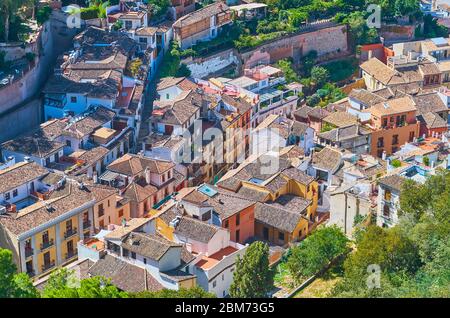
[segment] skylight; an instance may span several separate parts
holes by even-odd
[[[204,184],[198,188],[198,191],[210,197],[212,197],[218,193],[218,192],[211,187],[205,184]]]

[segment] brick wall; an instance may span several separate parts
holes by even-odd
[[[280,59],[291,57],[298,63],[301,57],[311,51],[315,50],[318,54],[319,60],[325,60],[344,55],[348,53],[348,48],[347,29],[345,25],[337,25],[329,23],[325,23],[322,25],[314,25],[309,32],[308,28],[302,33],[272,41],[250,51],[241,53],[245,68],[250,64],[254,64],[257,56],[261,56],[270,54],[270,63],[274,63]]]

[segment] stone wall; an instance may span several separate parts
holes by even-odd
[[[193,77],[202,78],[219,75],[232,67],[236,68],[238,74],[243,68],[251,68],[259,64],[267,64],[274,63],[281,59],[291,57],[298,63],[303,55],[313,50],[318,51],[318,62],[329,60],[343,56],[348,55],[347,29],[345,25],[337,25],[331,22],[326,21],[317,23],[305,27],[299,33],[272,41],[262,45],[254,49],[241,52],[231,49],[207,57],[197,58],[188,58],[182,61],[191,71]]]
[[[211,76],[218,75],[222,72],[227,70],[231,68],[236,68],[239,74],[240,64],[241,66],[239,55],[236,50],[230,49],[213,55],[205,58],[186,59],[182,62],[187,65],[191,72],[191,76],[198,78],[205,78]]]
[[[51,52],[53,49],[53,42],[50,30],[50,23],[48,22],[44,24],[44,25],[40,35],[37,41],[38,48],[36,52],[35,64],[18,79],[7,85],[0,88],[0,114],[3,114],[32,96],[37,92],[41,84],[40,80],[43,79],[42,74],[47,72],[50,61]]]
[[[73,35],[77,33],[77,29],[68,29],[66,23],[66,17],[59,11],[53,11],[51,20],[46,23],[39,42],[39,53],[36,57],[34,66],[19,79],[10,84],[0,88],[0,142],[10,139],[31,129],[39,125],[42,118],[41,114],[42,110],[40,96],[40,91],[47,79],[53,68],[53,64],[58,54],[69,48],[72,44]]]
[[[28,103],[27,103],[18,109],[14,111],[1,116],[0,117],[0,143],[7,141],[26,131],[29,131],[36,127],[41,121],[42,116],[41,111],[41,99],[35,99]]]
[[[416,25],[397,25],[383,24],[379,33],[381,38],[383,39],[385,45],[387,45],[399,42],[406,42],[414,40],[415,34]]]
[[[265,61],[270,58],[270,63],[274,63],[279,60],[285,58],[293,58],[294,62],[298,63],[301,57],[313,50],[317,51],[318,55],[319,61],[323,61],[339,57],[348,54],[347,26],[343,25],[337,25],[331,22],[320,22],[306,27],[298,33],[290,36],[281,38],[262,45],[252,50],[240,53],[245,68],[251,67],[257,64],[260,60]]]

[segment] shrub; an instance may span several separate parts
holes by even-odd
[[[391,162],[391,166],[395,167],[393,168],[397,168],[401,167],[401,161],[397,159],[393,159]]]
[[[39,26],[40,25],[41,25],[48,21],[52,12],[52,10],[49,6],[45,6],[40,8],[39,8],[36,13],[36,20]]]

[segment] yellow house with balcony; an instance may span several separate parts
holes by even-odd
[[[4,214],[0,219],[0,246],[11,250],[19,271],[27,273],[32,277],[39,277],[48,273],[54,269],[77,258],[77,241],[93,234],[92,224],[95,201],[91,192],[75,183],[67,182],[59,188],[54,190],[45,200],[40,200],[29,206],[14,213]]]
[[[19,271],[27,273],[32,277],[37,278],[50,272],[54,269],[77,259],[77,245],[78,241],[88,238],[101,228],[113,223],[120,224],[123,219],[129,219],[130,215],[129,203],[110,188],[97,185],[83,185],[70,181],[54,191],[44,200],[40,200],[14,213],[4,213],[0,219],[0,246],[11,250]],[[103,215],[99,217],[97,213],[103,207]]]

